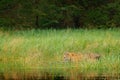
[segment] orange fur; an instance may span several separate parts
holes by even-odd
[[[93,53],[87,54],[77,54],[72,52],[68,52],[64,54],[64,61],[65,61],[69,62],[67,61],[72,62],[78,62],[83,60],[94,61],[99,60],[100,57],[102,57],[98,54]]]
[[[81,54],[79,54],[67,52],[67,53],[64,54],[64,61],[66,61],[77,62],[81,60],[82,60],[83,55]]]

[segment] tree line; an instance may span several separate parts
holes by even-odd
[[[49,28],[89,28],[115,28],[120,26],[120,0],[0,0],[0,27],[4,27],[9,28],[7,27],[14,28],[18,28],[16,29],[25,28],[37,28],[35,29],[42,28],[40,29]]]

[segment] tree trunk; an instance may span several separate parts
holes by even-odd
[[[39,27],[39,17],[37,13],[36,12],[35,19],[35,28],[38,29]],[[35,0],[35,8],[38,9],[39,1],[40,0]]]
[[[35,18],[35,24],[37,30],[39,27],[39,16],[37,15],[35,16],[36,20]]]

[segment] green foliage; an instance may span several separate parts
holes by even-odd
[[[0,0],[0,12],[6,10],[8,10],[14,7],[14,6],[17,2],[17,0]]]
[[[3,19],[4,19],[4,21],[0,21],[2,25],[3,25],[16,26],[16,28],[24,26],[27,26],[35,28],[35,26],[38,28],[77,28],[89,28],[88,24],[89,25],[93,26],[93,28],[100,28],[95,26],[106,26],[103,28],[115,27],[119,27],[120,25],[119,20],[120,22],[120,1],[118,0],[104,0],[106,1],[100,0],[93,1],[87,0],[65,0],[50,0],[52,1],[46,0],[1,0],[0,3],[0,20]],[[8,18],[10,22],[8,23]],[[14,25],[13,25],[13,21],[14,21]]]
[[[51,73],[59,73],[68,74],[70,77],[70,73],[68,69],[72,70],[76,70],[75,73],[85,73],[94,72],[98,74],[107,74],[116,73],[114,74],[120,73],[120,58],[119,60],[120,54],[120,33],[119,35],[120,31],[119,29],[110,30],[99,30],[95,29],[91,30],[87,30],[79,29],[81,30],[75,29],[77,30],[70,29],[66,29],[68,30],[38,30],[18,31],[4,31],[0,30],[0,72],[13,72],[11,71],[18,72],[18,71],[23,72],[29,71],[31,72],[35,70],[40,71]],[[72,63],[64,63],[63,60],[63,56],[66,51],[70,52],[74,52],[83,54],[88,53],[96,53],[101,55],[101,59],[99,61],[93,62],[85,61],[76,64]]]
[[[86,23],[85,21],[86,24],[99,25],[105,25],[107,22],[109,18],[108,18],[107,14],[102,11],[103,10],[95,9],[90,9],[92,10],[88,10],[86,13],[86,21],[85,19]]]
[[[120,1],[115,1],[117,2],[106,4],[108,5],[104,6],[104,10],[106,11],[108,16],[109,16],[109,19],[107,23],[105,24],[108,26],[115,27],[115,26],[119,27],[120,25],[119,20],[120,22],[120,4],[119,6],[120,2]]]

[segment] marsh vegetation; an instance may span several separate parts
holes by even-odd
[[[40,79],[44,78],[50,80],[58,78],[61,79],[75,79],[84,78],[84,76],[95,78],[103,77],[105,79],[113,78],[117,78],[118,80],[120,73],[120,30],[118,29],[106,29],[108,30],[96,29],[91,30],[83,29],[76,29],[56,30],[36,30],[32,29],[34,30],[16,31],[8,31],[0,30],[0,74],[1,72],[0,78],[8,79],[10,78],[15,79],[20,78],[18,79],[22,79],[24,78],[20,76],[24,76],[27,80],[27,78],[34,79],[32,78]],[[85,54],[86,53],[96,53],[100,55],[101,55],[101,59],[95,62],[84,61],[76,63],[72,62],[64,62],[63,57],[65,51],[66,53],[66,51]]]

